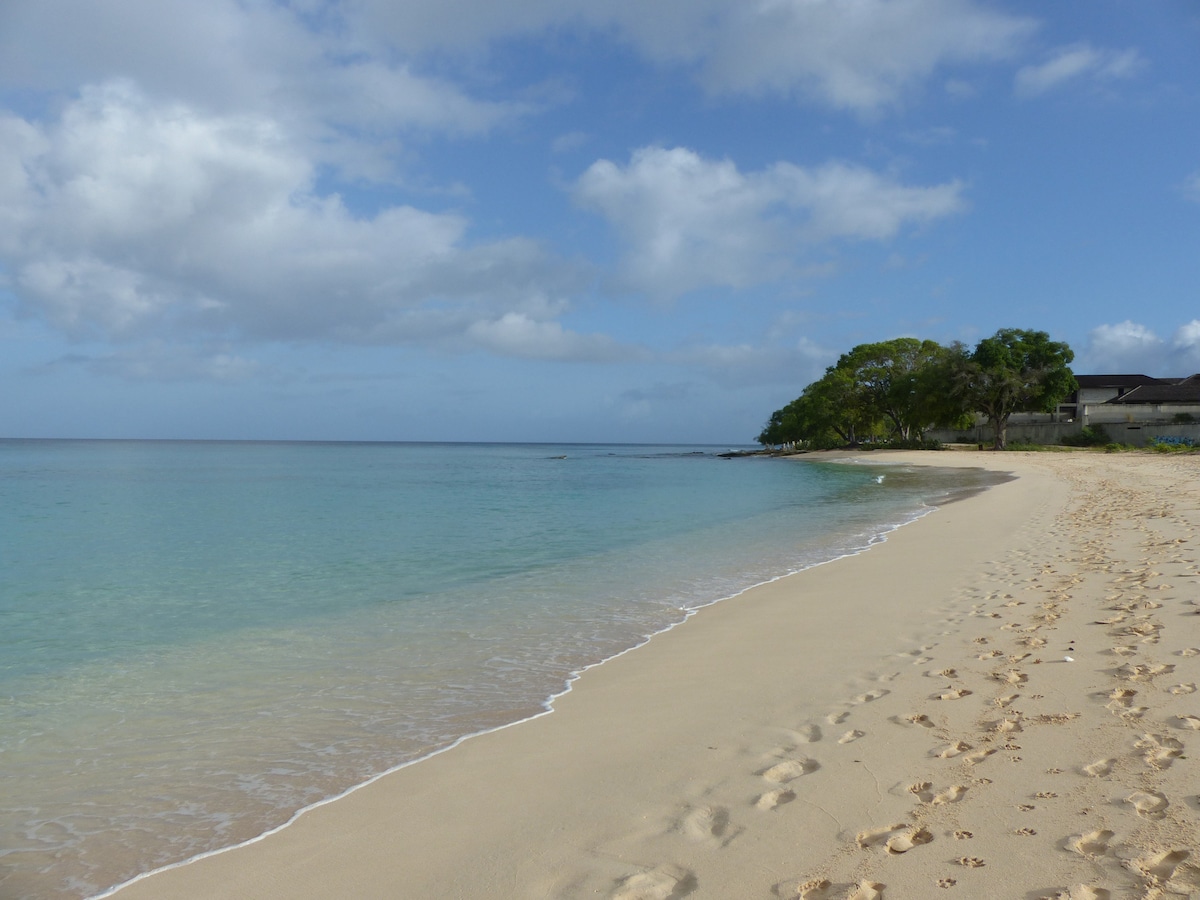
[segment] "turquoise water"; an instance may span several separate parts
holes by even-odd
[[[0,897],[87,897],[145,871],[256,836],[287,821],[297,810],[469,735],[534,715],[582,669],[638,644],[701,607],[773,578],[861,549],[950,495],[986,484],[980,472],[715,457],[718,448],[621,446],[0,441]]]

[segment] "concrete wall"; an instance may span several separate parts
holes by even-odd
[[[1188,413],[1200,420],[1200,405],[1172,404],[1168,406],[1149,404],[1121,404],[1115,405],[1101,404],[1089,405],[1083,408],[1080,418],[1089,424],[1103,424],[1107,427],[1109,423],[1151,423],[1161,421],[1170,421],[1176,413]]]
[[[1120,422],[1116,423],[1105,423],[1101,426],[1113,442],[1142,447],[1150,443],[1152,437],[1176,437],[1189,438],[1200,446],[1200,422],[1180,424],[1139,424]],[[1007,430],[1008,442],[1027,441],[1040,444],[1061,444],[1064,436],[1078,434],[1082,429],[1082,423],[1010,423]],[[993,440],[992,429],[986,425],[979,425],[965,431],[939,429],[928,433],[928,437],[945,442],[958,442],[991,444]]]

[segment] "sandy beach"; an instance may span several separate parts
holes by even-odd
[[[585,673],[548,715],[476,738],[306,813],[287,828],[254,843],[142,879],[117,892],[118,898],[656,898],[1105,898],[1200,895],[1200,776],[1190,746],[1200,739],[1200,457],[1144,454],[947,452],[866,456],[872,462],[978,466],[1013,472],[1017,479],[934,512],[860,555],[816,567],[710,607],[644,646]]]

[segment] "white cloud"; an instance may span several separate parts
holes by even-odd
[[[1115,374],[1140,373],[1158,377],[1182,377],[1200,372],[1200,318],[1180,326],[1168,341],[1145,326],[1128,320],[1114,325],[1101,325],[1090,332],[1080,365],[1075,366],[1076,371]]]
[[[958,181],[931,187],[908,187],[871,170],[837,162],[812,170],[781,162],[759,172],[742,173],[730,160],[709,160],[688,149],[648,147],[636,151],[625,168],[605,159],[594,163],[576,182],[573,195],[582,206],[599,212],[616,228],[627,248],[621,269],[626,286],[666,298],[707,286],[743,287],[776,279],[793,271],[801,241],[817,242],[843,238],[880,240],[892,237],[907,224],[926,222],[961,211],[964,206]]]
[[[643,354],[602,335],[584,335],[564,329],[560,323],[552,321],[538,321],[523,313],[509,312],[497,319],[472,323],[467,330],[467,336],[480,346],[506,356],[534,359],[583,362],[608,362],[633,358]]]
[[[667,361],[684,367],[703,371],[714,381],[723,385],[740,387],[767,384],[803,385],[819,377],[827,366],[835,362],[841,351],[831,350],[806,337],[787,342],[770,341],[758,344],[746,342],[738,344],[695,344],[675,350],[665,356]]]
[[[43,92],[74,93],[80,85],[124,79],[137,83],[155,100],[174,99],[209,115],[245,115],[280,122],[313,160],[343,168],[349,177],[394,177],[395,141],[416,133],[478,134],[532,110],[528,103],[476,99],[449,81],[415,72],[409,62],[386,49],[350,39],[341,11],[329,6],[306,18],[290,5],[229,0],[91,0],[83,5],[69,0],[6,0],[0,12],[0,79],[9,85]]]
[[[1015,79],[1015,89],[1018,95],[1030,97],[1039,95],[1085,78],[1095,80],[1109,80],[1132,77],[1142,66],[1142,60],[1136,48],[1119,51],[1094,48],[1089,43],[1079,43],[1057,49],[1045,62],[1020,68]]]
[[[901,101],[905,93],[945,66],[989,62],[1010,58],[1036,26],[1031,20],[998,12],[972,0],[658,0],[527,0],[517,6],[477,0],[414,0],[404,3],[364,0],[363,26],[383,34],[411,54],[437,47],[475,50],[499,39],[555,28],[614,30],[656,63],[693,67],[706,88],[714,93],[796,93],[835,107],[868,113]]]
[[[460,215],[393,205],[366,219],[352,215],[336,194],[320,195],[314,188],[314,167],[279,123],[257,115],[213,116],[180,103],[155,103],[128,81],[89,87],[48,127],[0,114],[0,262],[24,315],[41,318],[73,336],[131,340],[200,334],[273,340],[401,341],[461,337],[474,321],[494,321],[513,311],[548,319],[563,309],[544,298],[579,287],[578,272],[550,258],[531,240],[512,239],[472,246],[466,240],[468,222]]]
[[[766,0],[733,5],[704,65],[704,81],[714,92],[798,92],[837,107],[868,113],[900,102],[908,91],[947,65],[995,61],[1010,57],[1033,27],[1032,22],[993,11],[976,3],[953,0]]]

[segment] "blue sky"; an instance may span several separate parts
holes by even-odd
[[[1073,346],[1076,372],[1200,373],[1200,8],[1188,0],[1059,3],[968,0],[291,0],[4,0],[0,23],[0,436],[279,439],[750,442],[768,417],[854,344],[908,335],[970,344],[1002,327],[1038,328]]]

